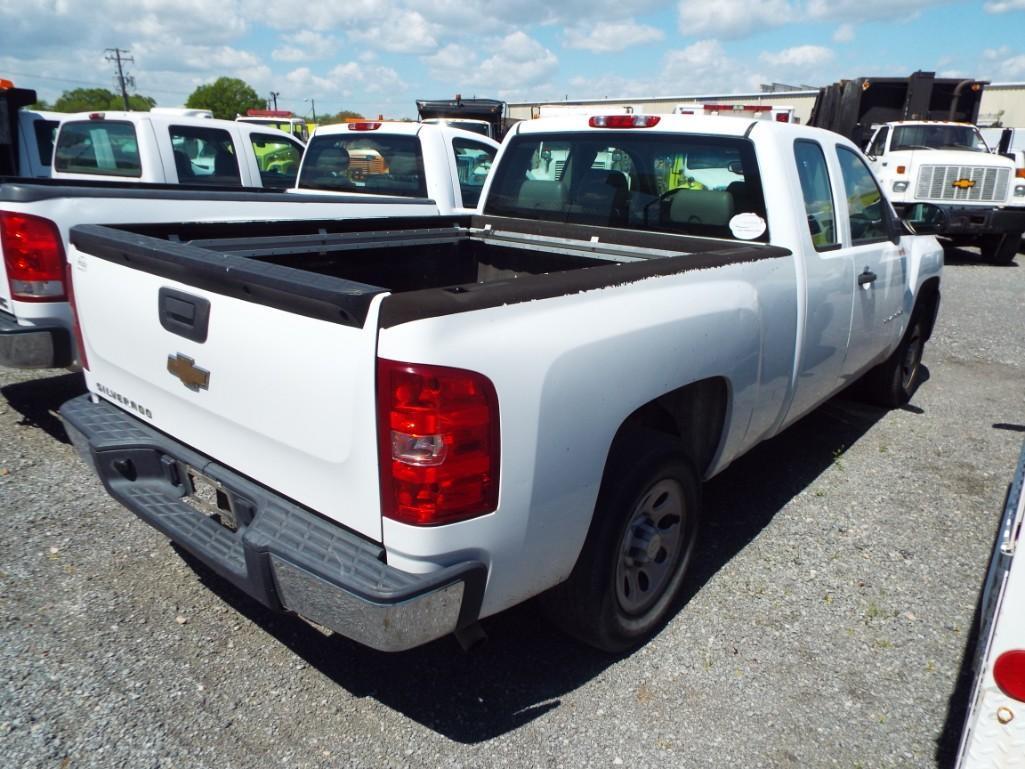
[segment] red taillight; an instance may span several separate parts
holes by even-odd
[[[596,128],[613,128],[617,129],[630,128],[641,128],[652,127],[656,125],[660,122],[660,116],[654,115],[633,115],[625,114],[623,115],[593,116],[589,119],[589,126]]]
[[[993,676],[998,686],[1004,694],[1014,699],[1025,702],[1025,650],[1011,650],[1005,652],[998,657],[993,668]]]
[[[78,361],[82,368],[88,370],[89,365],[80,323],[75,296],[71,265],[69,262],[66,267],[66,275],[65,279],[67,288],[67,294],[72,316],[72,328],[77,349]]]
[[[19,301],[34,302],[63,301],[65,297],[64,276],[65,258],[59,230],[54,222],[41,217],[16,213],[0,211],[0,242],[2,246],[6,270],[12,298]]]
[[[481,374],[467,370],[378,359],[377,396],[382,512],[384,516],[407,524],[429,526],[450,523],[490,513],[497,508],[499,477],[499,417],[497,396],[492,382]]]
[[[775,118],[776,122],[789,123],[790,118],[789,113],[781,112],[776,114]]]
[[[93,112],[88,115],[88,120],[101,120],[105,119],[105,113],[99,112]]]
[[[358,131],[365,131],[376,130],[381,127],[381,122],[354,122],[348,124],[349,130]]]

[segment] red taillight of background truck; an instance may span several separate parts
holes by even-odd
[[[377,367],[377,398],[382,512],[384,516],[403,523],[421,526],[446,524],[490,513],[497,509],[499,477],[499,416],[497,396],[492,382],[481,374],[468,370],[379,359]]]
[[[66,297],[64,281],[65,273],[65,256],[59,230],[53,221],[41,217],[12,212],[0,211],[0,242],[2,246],[7,276],[12,298],[17,301],[34,302],[64,301]]]
[[[1025,650],[1011,650],[1003,653],[999,656],[994,664],[993,671],[994,680],[1003,693],[1014,699],[1025,702]]]

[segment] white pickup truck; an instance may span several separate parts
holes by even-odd
[[[388,195],[434,200],[441,213],[467,213],[475,209],[500,144],[487,137],[447,125],[391,121],[358,121],[318,127],[304,155],[297,184],[297,191],[375,195]]]
[[[98,181],[126,181],[234,187],[264,187],[286,189],[294,186],[304,147],[303,143],[283,132],[269,127],[196,116],[197,110],[167,108],[144,112],[107,111],[66,115],[56,137],[52,173],[54,179]]]
[[[381,650],[403,650],[452,633],[465,643],[480,633],[479,620],[543,592],[556,622],[585,642],[613,652],[631,648],[655,633],[672,610],[701,528],[700,485],[757,443],[775,434],[861,376],[877,401],[896,406],[912,396],[939,304],[942,249],[933,237],[918,236],[892,212],[858,148],[836,133],[770,121],[655,115],[600,115],[520,122],[506,137],[476,215],[411,220],[230,226],[205,224],[73,228],[69,260],[88,394],[65,403],[60,412],[74,444],[114,498],[253,597]],[[533,177],[547,149],[566,159],[559,179]],[[703,168],[708,183],[680,182],[681,166]]]
[[[48,178],[51,174],[51,159],[55,132],[65,115],[61,113],[28,109],[38,100],[36,92],[30,89],[16,88],[10,80],[0,79],[0,176],[17,176],[35,178]]]
[[[21,368],[63,367],[72,364],[75,351],[64,282],[67,236],[72,225],[92,223],[343,218],[385,216],[432,216],[470,211],[476,203],[499,145],[486,137],[442,126],[372,122],[320,128],[302,167],[299,194],[271,195],[269,190],[231,191],[206,185],[229,183],[227,177],[197,172],[187,186],[95,181],[106,177],[84,173],[70,174],[78,181],[42,183],[15,180],[0,187],[0,365]],[[221,138],[233,147],[231,154],[255,164],[254,148],[274,131],[235,122],[191,117],[190,129],[180,116],[167,113],[132,113],[132,122],[107,118],[71,119],[58,138],[56,178],[68,176],[61,157],[74,142],[66,137],[89,134],[93,153],[116,135],[161,137],[149,143],[154,159],[147,160],[146,142],[126,143],[139,152],[139,181],[160,176],[164,169],[157,159],[187,132],[196,140],[200,157]],[[271,139],[290,150],[296,142],[282,134]],[[309,196],[319,199],[319,208],[298,205]],[[184,149],[172,151],[180,163],[188,159]],[[298,170],[298,157],[289,173],[294,181]]]
[[[925,200],[938,206],[945,212],[945,223],[939,233],[949,236],[955,243],[979,245],[983,257],[998,263],[1010,263],[1014,258],[1025,230],[1025,178],[1016,175],[1015,161],[1002,155],[992,154],[976,127],[972,124],[937,121],[900,121],[882,124],[876,130],[866,150],[874,171],[898,213]]]

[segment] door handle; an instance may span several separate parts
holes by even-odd
[[[878,276],[868,268],[866,267],[863,273],[858,276],[858,285],[862,286],[873,283],[877,278]]]

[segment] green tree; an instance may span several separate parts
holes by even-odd
[[[193,91],[186,103],[186,107],[209,109],[213,112],[214,118],[233,119],[240,114],[244,115],[248,109],[266,109],[266,101],[259,97],[253,88],[243,81],[236,78],[221,77],[212,83],[200,86]]]
[[[121,96],[103,88],[79,88],[63,92],[53,105],[53,110],[61,112],[74,112],[120,110],[124,110],[124,104]],[[131,110],[147,111],[157,104],[153,98],[137,94],[133,94],[128,97]]]
[[[318,116],[317,123],[322,125],[327,124],[331,124],[342,123],[347,119],[351,120],[356,119],[366,119],[361,113],[349,110],[342,110],[332,115],[326,115]]]

